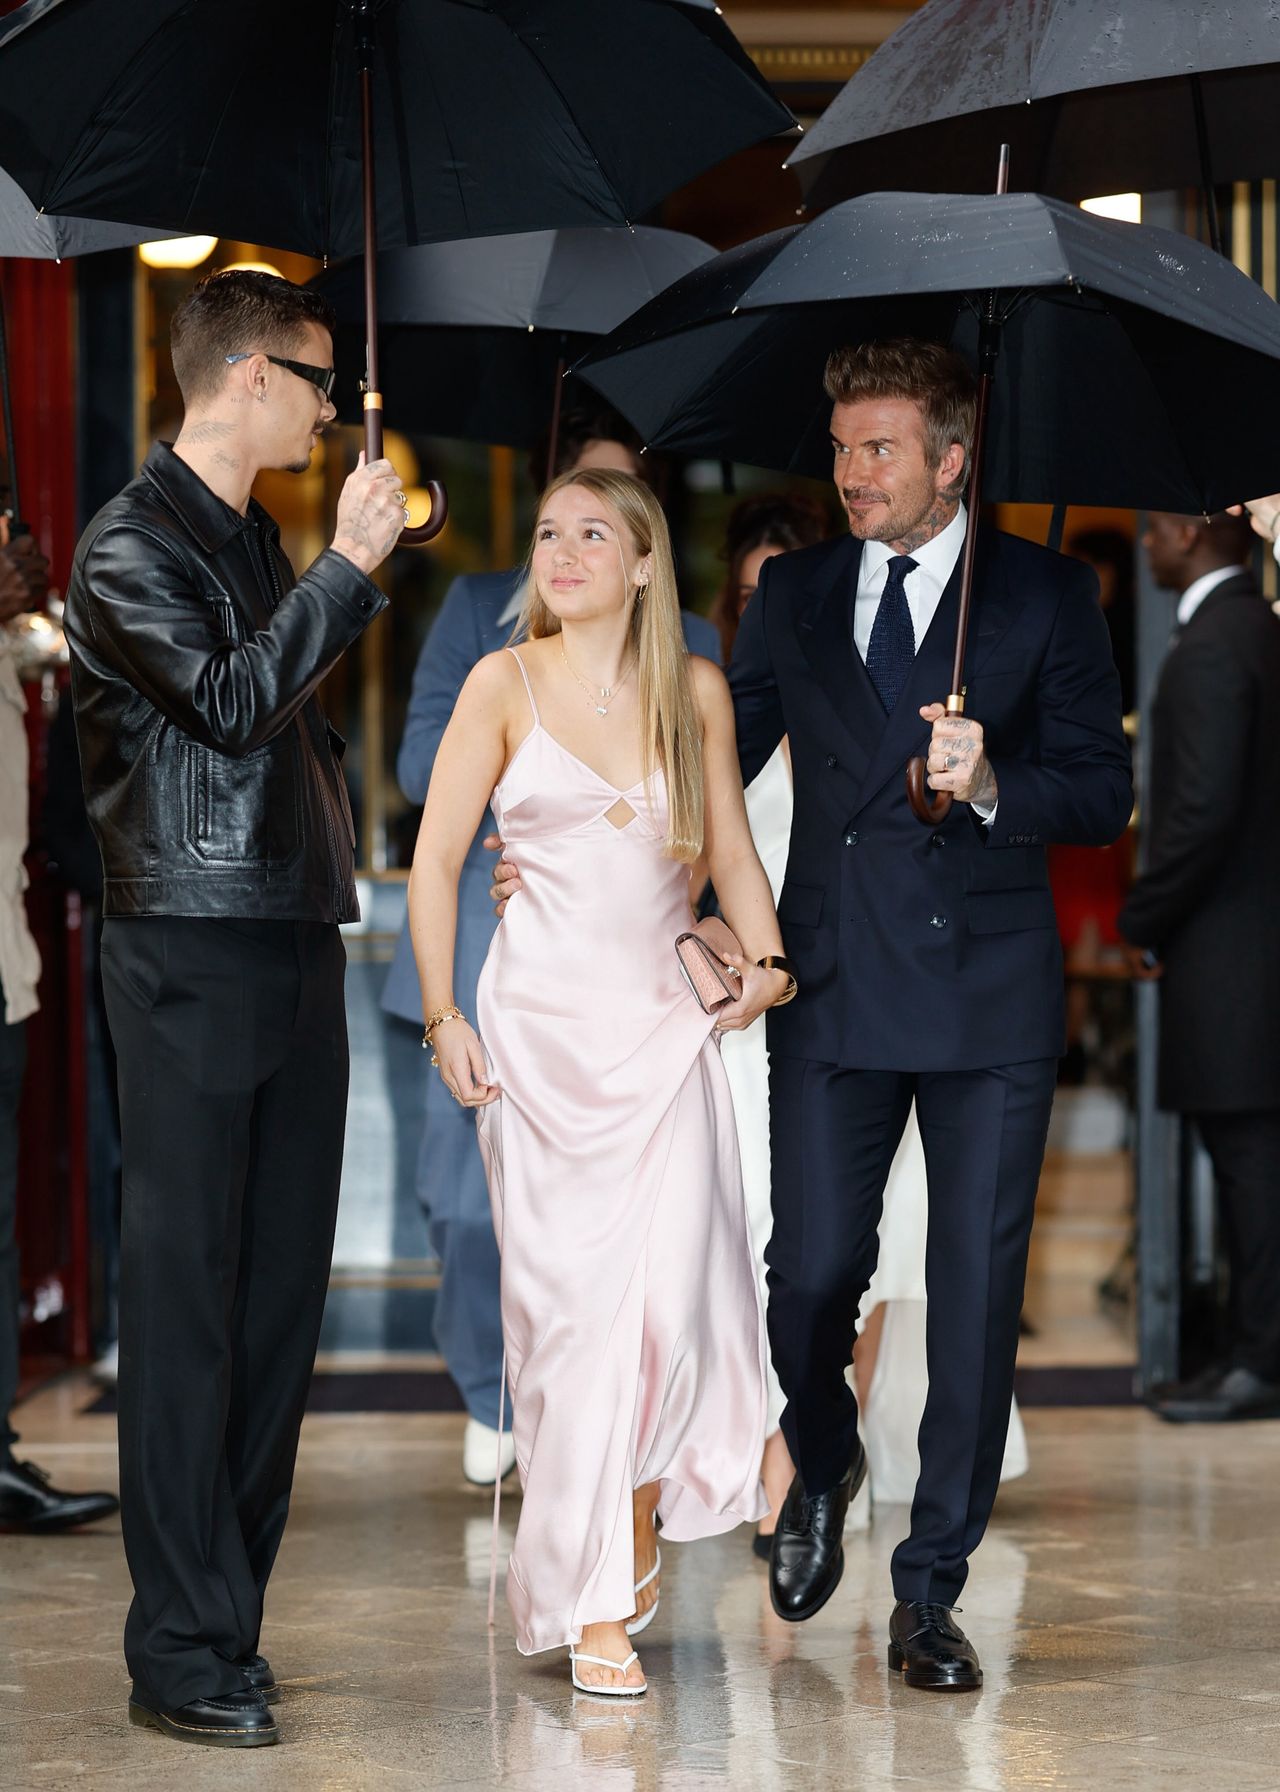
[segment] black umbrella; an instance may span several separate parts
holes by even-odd
[[[386,251],[378,260],[379,316],[383,371],[400,417],[414,416],[434,434],[528,448],[541,438],[557,412],[565,366],[676,279],[710,259],[714,251],[693,236],[658,228],[604,228],[529,232]],[[363,319],[363,273],[357,263],[315,279],[344,325]],[[340,380],[335,399],[343,410],[357,395]]]
[[[949,708],[961,709],[973,534],[981,497],[1213,513],[1245,491],[1280,487],[1280,308],[1233,265],[1183,235],[1094,217],[1060,201],[1024,194],[970,196],[887,193],[844,202],[805,225],[786,228],[717,257],[656,298],[577,368],[655,446],[829,477],[829,405],[822,393],[823,364],[833,346],[908,333],[954,344],[979,365],[982,430],[976,442],[960,624]],[[1007,365],[991,382],[997,349]]]
[[[878,188],[933,188],[943,178],[951,190],[988,190],[999,144],[1011,144],[1014,180],[1028,189],[1072,198],[1200,185],[1204,190],[1215,247],[1221,247],[1213,191],[1215,182],[1267,178],[1280,171],[1280,10],[1274,0],[1040,0],[1015,6],[1007,0],[928,0],[854,75],[790,158],[811,206],[818,207]]]
[[[712,0],[608,0],[607,25],[597,0],[130,0],[28,0],[0,26],[0,162],[44,210],[82,217],[153,220],[166,228],[226,235],[326,257],[366,256],[367,337],[366,448],[381,453],[381,397],[376,364],[376,248],[561,225],[624,224],[650,210],[666,193],[737,150],[794,123],[735,40]],[[432,534],[442,525],[443,490],[433,486]]]

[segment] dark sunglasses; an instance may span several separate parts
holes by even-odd
[[[336,368],[325,368],[259,351],[249,351],[227,355],[225,359],[227,364],[234,364],[252,358],[254,353],[262,353],[270,363],[284,368],[317,387],[327,399],[331,399],[336,382]]]

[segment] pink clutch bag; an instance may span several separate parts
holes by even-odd
[[[675,947],[681,971],[705,1013],[711,1014],[737,1000],[741,993],[741,974],[725,961],[729,954],[741,956],[741,945],[726,924],[718,918],[709,917],[677,936]]]

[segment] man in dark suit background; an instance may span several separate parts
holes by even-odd
[[[1213,1163],[1230,1275],[1230,1337],[1226,1359],[1158,1396],[1155,1409],[1170,1420],[1224,1420],[1280,1416],[1280,1009],[1280,938],[1275,921],[1280,844],[1270,806],[1280,781],[1280,735],[1273,720],[1280,697],[1280,621],[1263,598],[1249,568],[1250,538],[1248,520],[1223,514],[1207,519],[1152,513],[1144,543],[1156,583],[1179,594],[1177,636],[1162,670],[1152,711],[1147,863],[1118,921],[1143,974],[1161,976],[1158,1097],[1161,1107],[1193,1117]]]
[[[1030,1228],[1064,1029],[1062,964],[1045,866],[1047,844],[1105,845],[1124,831],[1133,801],[1117,679],[1091,570],[1024,541],[986,529],[979,535],[965,718],[945,715],[966,517],[963,499],[974,414],[974,383],[962,360],[937,346],[905,340],[835,352],[826,368],[836,480],[851,536],[772,559],[745,613],[731,671],[744,783],[752,779],[786,733],[795,771],[795,817],[779,915],[801,994],[769,1017],[774,1230],[768,1256],[770,1345],[789,1404],[782,1423],[798,1471],[776,1532],[769,1579],[776,1611],[796,1621],[820,1609],[841,1579],[844,1513],[865,1472],[855,1401],[843,1378],[860,1298],[873,1271],[883,1186],[914,1098],[929,1172],[929,1395],[920,1433],[921,1468],[908,1537],[894,1554],[889,1659],[919,1688],[964,1691],[982,1683],[976,1652],[950,1616],[994,1501],[1007,1427]],[[906,804],[905,762],[927,750],[930,786],[955,798],[945,821],[922,827]]]

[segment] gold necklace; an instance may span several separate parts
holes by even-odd
[[[610,704],[626,681],[635,663],[635,659],[630,660],[615,685],[599,687],[599,697],[594,694],[594,688],[581,677],[570,662],[561,640],[561,655],[567,669],[586,695],[589,705],[598,716],[607,717]]]

